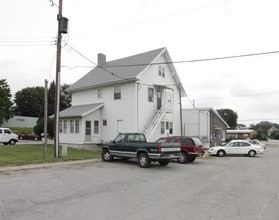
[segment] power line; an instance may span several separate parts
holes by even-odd
[[[85,59],[90,62],[94,64],[95,66],[96,64],[96,67],[101,69],[106,72],[122,80],[131,81],[127,78],[123,77],[108,70],[105,67],[101,66],[97,65],[97,64],[86,56],[84,55],[80,52],[75,49],[71,46],[70,45],[70,50],[73,50]]]
[[[48,43],[50,44],[11,44],[1,45],[0,43],[0,47],[24,47],[33,46],[31,47],[36,46],[55,46],[55,44],[54,44]]]
[[[238,119],[238,121],[266,121],[279,120],[279,118],[267,118],[263,119],[244,119],[242,120]]]
[[[145,64],[147,63],[138,64],[134,64],[116,65],[109,65],[105,67],[124,67],[141,66],[145,66],[149,65],[151,66],[156,65],[171,64],[190,63],[199,62],[212,61],[228,59],[232,59],[239,58],[257,56],[261,56],[266,55],[275,54],[279,53],[279,51],[271,51],[267,52],[263,52],[246,54],[238,55],[227,56],[210,58],[197,59],[180,61],[164,62],[151,63]]]
[[[276,91],[272,92],[260,93],[250,94],[246,94],[235,96],[219,97],[215,97],[201,98],[193,99],[196,100],[206,100],[221,99],[237,98],[240,97],[250,97],[257,96],[266,95],[275,94],[279,94],[279,91]]]
[[[76,49],[71,46],[70,45],[69,49],[74,51],[80,55],[82,57],[88,61],[92,63],[97,66],[97,64],[93,61],[84,55],[80,52],[76,50]]]
[[[165,62],[147,63],[132,64],[118,65],[108,65],[105,67],[116,67],[114,68],[123,67],[144,66],[153,66],[157,65],[176,64],[189,63],[200,62],[213,61],[229,59],[243,58],[245,57],[262,56],[267,55],[278,54],[279,52],[279,51],[271,51],[267,52],[263,52],[246,54],[236,55],[219,57],[209,58],[198,59],[179,61]],[[73,66],[70,68],[82,68],[80,67],[90,68],[90,66]],[[63,67],[67,67],[69,66],[65,66]],[[94,64],[96,65],[95,62]]]

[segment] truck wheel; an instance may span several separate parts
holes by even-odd
[[[161,167],[162,166],[167,166],[169,163],[169,161],[158,161]]]
[[[148,168],[150,165],[150,160],[147,154],[145,153],[140,153],[138,157],[138,165],[142,168]]]
[[[113,159],[113,158],[110,154],[108,150],[109,149],[102,149],[102,160],[106,162],[112,161]]]
[[[16,141],[14,140],[10,140],[9,143],[11,145],[15,145],[16,143]]]
[[[179,163],[188,163],[189,159],[187,153],[186,154],[183,150],[183,152],[181,152],[181,156],[177,159]]]

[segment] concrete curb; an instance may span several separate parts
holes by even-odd
[[[62,166],[71,165],[77,165],[82,164],[93,163],[102,160],[99,158],[95,159],[80,160],[72,161],[67,161],[48,163],[37,164],[33,164],[18,166],[0,167],[0,172],[6,172],[13,171],[26,170],[35,169],[46,168]]]

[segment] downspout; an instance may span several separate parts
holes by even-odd
[[[139,94],[138,92],[139,88],[139,84],[140,83],[136,82],[136,128],[138,133],[139,131],[139,120],[138,122],[139,118],[139,108],[138,110],[139,106],[139,99],[138,94]]]
[[[178,87],[179,85],[179,97],[180,111],[180,130],[181,136],[183,136],[183,132],[182,121],[182,106],[181,91],[181,84],[179,83]]]

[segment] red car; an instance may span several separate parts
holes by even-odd
[[[203,154],[202,148],[202,144],[201,142],[197,143],[197,138],[194,138],[182,136],[174,136],[170,137],[164,137],[157,140],[158,143],[166,143],[164,142],[173,143],[178,143],[180,144],[181,152],[181,157],[178,158],[178,162],[181,163],[186,163],[195,161],[196,158],[202,156]]]
[[[20,134],[19,137],[20,140],[32,140],[37,141],[42,139],[37,135],[32,133],[22,133],[24,134]]]

